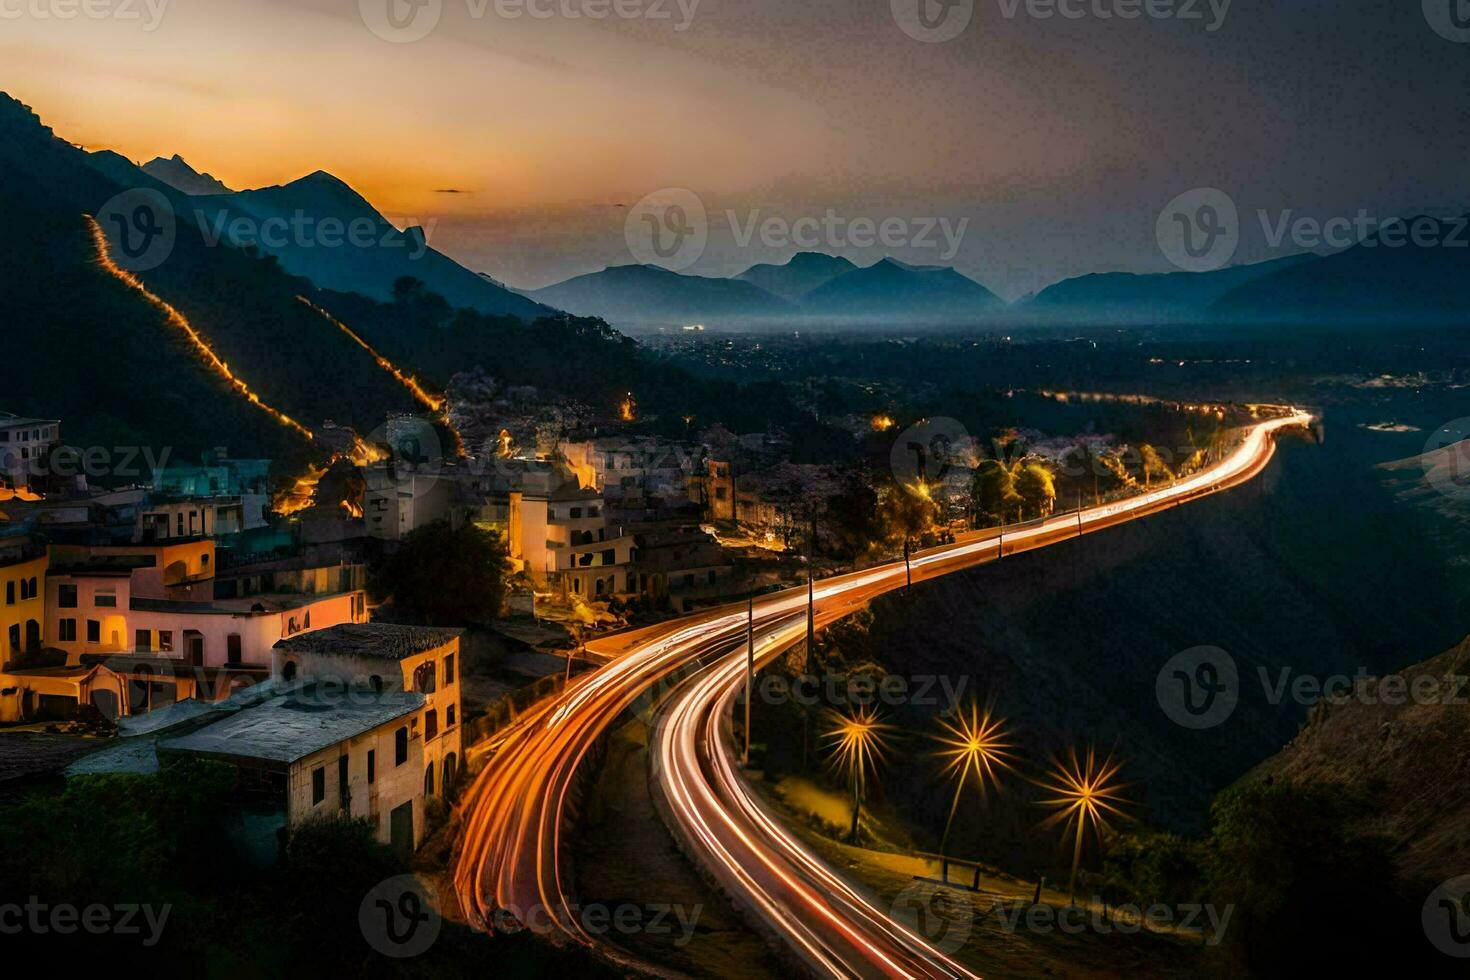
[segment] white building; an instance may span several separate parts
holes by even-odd
[[[60,442],[60,420],[24,418],[0,412],[0,489],[15,490],[27,488],[37,477],[42,476],[51,452]]]

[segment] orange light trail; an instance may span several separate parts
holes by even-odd
[[[893,918],[891,911],[818,857],[768,810],[739,770],[729,719],[746,680],[746,607],[742,604],[701,613],[598,643],[606,665],[577,677],[559,694],[537,703],[489,744],[485,766],[458,804],[462,823],[453,888],[472,926],[493,931],[501,908],[537,912],[532,928],[590,945],[599,941],[580,926],[560,860],[569,796],[585,757],[628,709],[646,703],[651,725],[656,791],[668,805],[662,813],[685,852],[771,936],[780,940],[817,976],[971,976],[971,969],[931,946],[927,938]],[[1023,548],[1043,547],[1240,485],[1260,474],[1272,457],[1274,434],[1312,419],[1293,409],[1289,415],[1256,425],[1236,452],[1204,472],[1174,486],[1026,527],[1006,539]],[[897,562],[825,579],[813,591],[818,623],[835,621],[877,595],[904,587],[905,566]],[[772,661],[806,634],[807,595],[805,588],[763,597],[754,604],[757,667]],[[976,532],[951,545],[914,555],[912,566],[930,578],[997,558],[997,540],[992,532]],[[681,669],[698,662],[708,665],[681,684]],[[972,727],[965,743],[990,741]]]
[[[332,316],[329,312],[313,303],[304,296],[297,296],[298,301],[334,325],[356,343],[374,359],[379,366],[397,380],[421,403],[435,412],[440,412],[444,409],[446,401],[444,397],[431,394],[423,388],[414,376],[407,374],[377,351],[363,338],[343,322]]]
[[[182,332],[213,371],[247,400],[284,426],[294,430],[310,441],[314,438],[313,433],[293,418],[264,402],[245,381],[234,374],[224,360],[220,357],[180,311],[152,292],[134,275],[118,266],[111,257],[109,244],[103,229],[92,215],[85,215],[97,254],[98,265],[105,271],[138,293],[149,303],[165,315],[169,324]]]
[[[356,343],[374,359],[378,366],[387,372],[403,385],[415,399],[436,413],[454,440],[456,456],[464,456],[464,444],[459,432],[449,418],[447,397],[430,393],[419,382],[416,377],[405,372],[381,354],[349,326],[303,296],[298,296],[297,300],[335,326]]]

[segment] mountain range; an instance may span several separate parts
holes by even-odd
[[[950,268],[912,266],[887,258],[863,268],[846,259],[818,253],[798,253],[784,265],[759,264],[730,279],[681,274],[650,265],[615,266],[526,293],[533,300],[577,314],[603,316],[615,324],[635,327],[653,325],[673,326],[714,319],[722,326],[779,322],[809,322],[855,326],[898,323],[957,324],[974,321],[1005,306],[995,293]]]
[[[1202,273],[1181,272],[1153,274],[1117,272],[1091,274],[1065,280],[1042,290],[1021,304],[1031,312],[1049,316],[1087,318],[1097,317],[1166,320],[1175,317],[1197,315],[1240,287],[1281,270],[1315,260],[1315,255],[1304,253],[1259,263],[1234,266]]]

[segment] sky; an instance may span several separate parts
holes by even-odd
[[[435,248],[515,286],[534,287],[635,259],[624,234],[629,208],[672,187],[691,192],[707,214],[708,244],[685,273],[726,276],[808,246],[868,263],[889,254],[912,263],[951,265],[1011,299],[1066,277],[1097,271],[1173,271],[1155,236],[1160,209],[1193,188],[1223,189],[1242,213],[1239,262],[1303,248],[1298,236],[1272,240],[1282,218],[1383,217],[1470,207],[1465,178],[1470,139],[1470,33],[1449,20],[1449,0],[871,0],[0,0],[0,88],[30,105],[64,138],[142,161],[176,153],[237,189],[278,184],[324,169],[347,181],[397,224],[428,224]],[[881,242],[849,233],[853,222],[889,223]],[[806,231],[799,244],[781,233],[783,223]]]

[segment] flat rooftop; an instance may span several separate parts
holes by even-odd
[[[130,608],[135,611],[200,615],[258,616],[299,609],[353,593],[349,591],[328,593],[279,593],[261,594],[229,599],[213,599],[206,601],[177,600],[142,597],[130,597]]]
[[[183,736],[159,740],[158,749],[167,752],[184,752],[224,758],[258,760],[287,764],[416,712],[424,705],[424,695],[413,692],[372,693],[365,691],[343,692],[339,687],[318,695],[316,688],[307,688],[276,697]]]
[[[309,653],[381,658],[391,660],[402,660],[447,644],[461,636],[463,629],[409,626],[381,623],[343,624],[302,634],[278,641],[274,647],[286,652]]]

